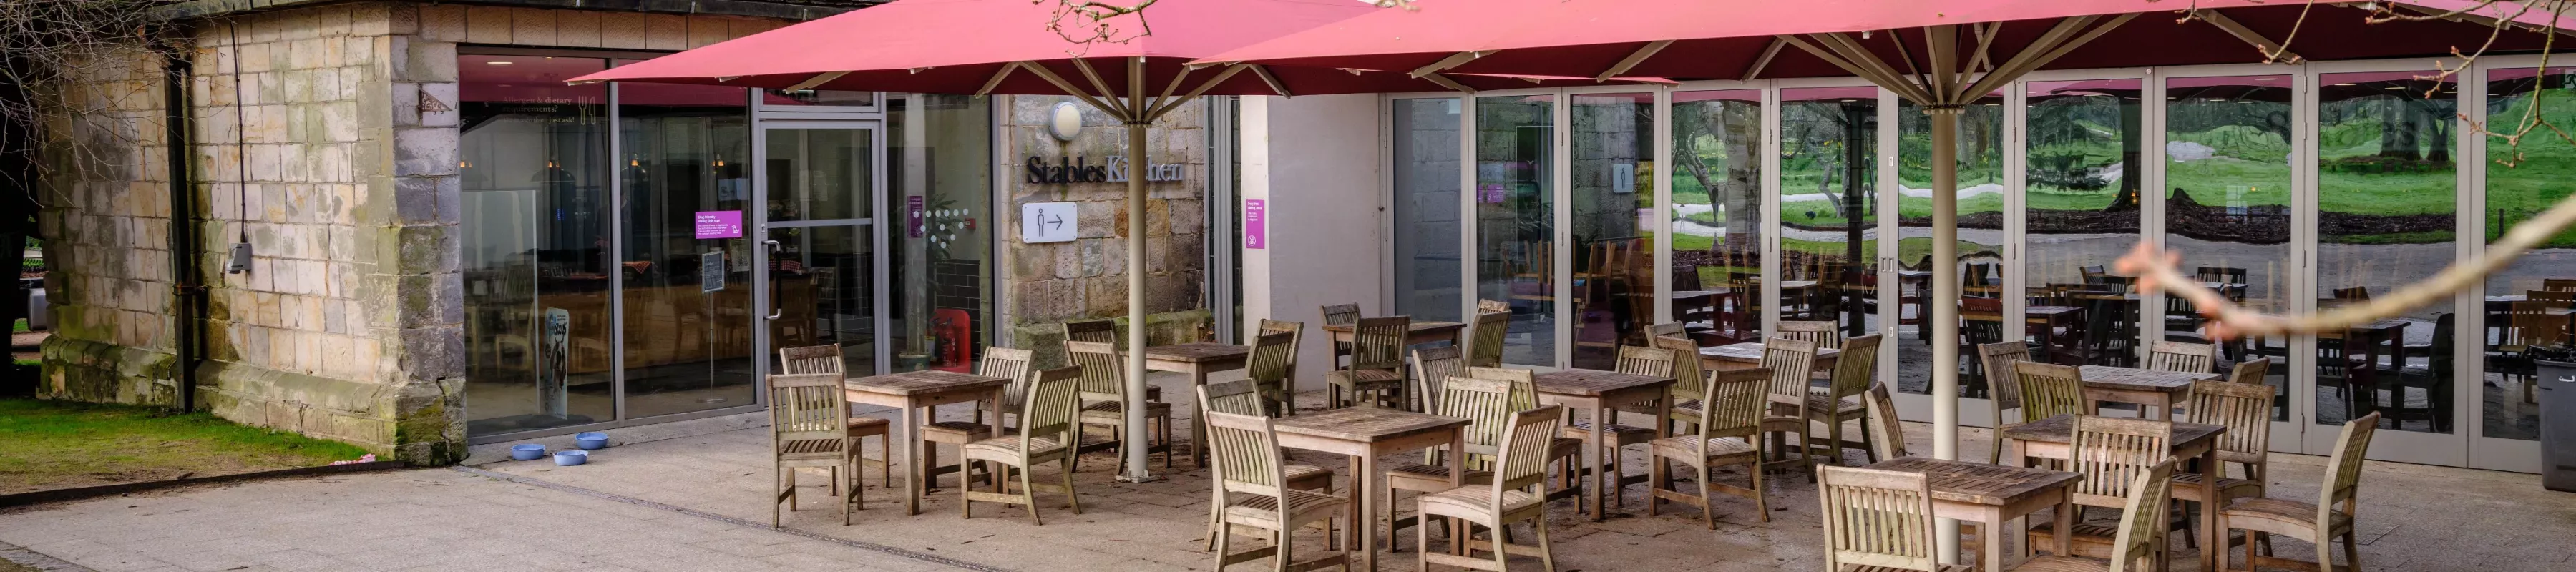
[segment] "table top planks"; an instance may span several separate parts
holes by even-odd
[[[1148,347],[1145,353],[1149,359],[1196,363],[1233,360],[1248,356],[1250,350],[1248,346],[1207,342],[1198,342]]]
[[[2213,373],[2199,373],[2177,372],[2099,365],[2086,365],[2081,367],[2081,375],[2085,385],[2108,389],[2143,391],[2176,391],[2189,388],[2196,381],[2223,381],[2223,376]]]
[[[1537,392],[1548,394],[1578,396],[1597,396],[1640,387],[1669,384],[1674,382],[1674,378],[1584,369],[1566,369],[1536,374],[1534,379]]]
[[[1700,348],[1699,353],[1703,358],[1746,363],[1760,363],[1764,357],[1765,347],[1763,343],[1757,342],[1740,343]],[[1815,359],[1819,363],[1825,363],[1829,360],[1838,358],[1840,349],[1819,348]]]
[[[1905,457],[1872,464],[1868,468],[1925,474],[1932,494],[1936,500],[1993,506],[2007,506],[2055,488],[2070,486],[2083,478],[2079,473],[1917,457]]]
[[[845,381],[845,388],[875,393],[904,396],[962,390],[989,389],[1010,383],[1008,378],[976,375],[938,370],[919,371],[854,378]]]
[[[1357,442],[1380,442],[1429,431],[1444,430],[1469,424],[1471,419],[1410,412],[1396,409],[1358,406],[1290,416],[1273,420],[1274,429],[1278,432]]]
[[[2075,415],[2059,415],[2037,421],[2009,427],[2000,432],[2001,438],[2050,443],[2071,443]],[[2225,432],[2225,426],[2178,422],[2173,422],[2172,448],[2178,451],[2192,448],[2193,443],[2209,440]]]
[[[1452,329],[1463,328],[1466,324],[1459,322],[1433,321],[1412,321],[1409,325],[1409,332],[1422,332],[1431,330]],[[1320,327],[1326,332],[1346,333],[1354,331],[1355,324],[1325,324]]]

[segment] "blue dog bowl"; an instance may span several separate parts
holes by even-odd
[[[511,447],[511,457],[515,460],[525,461],[530,460],[536,460],[546,455],[547,451],[543,445],[535,444],[518,444]]]
[[[580,450],[565,450],[554,453],[554,463],[559,466],[575,466],[585,464],[587,459],[588,451]]]
[[[583,450],[595,450],[609,447],[608,437],[605,433],[595,432],[584,432],[576,435],[576,445]]]

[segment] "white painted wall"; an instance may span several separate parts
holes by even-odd
[[[1256,328],[1260,318],[1306,322],[1296,384],[1303,389],[1322,387],[1322,375],[1331,369],[1329,336],[1320,330],[1320,306],[1356,302],[1368,316],[1385,312],[1383,250],[1379,97],[1373,94],[1335,96],[1245,97],[1240,100],[1242,198],[1268,200],[1268,248],[1243,251],[1246,332]]]

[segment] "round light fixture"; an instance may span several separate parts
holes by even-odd
[[[1061,102],[1053,108],[1049,125],[1050,133],[1061,142],[1071,142],[1079,135],[1083,122],[1079,107],[1074,102]]]

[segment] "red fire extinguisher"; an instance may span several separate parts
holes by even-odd
[[[964,373],[971,370],[971,317],[962,309],[936,309],[931,324],[934,346],[931,350],[934,369]]]

